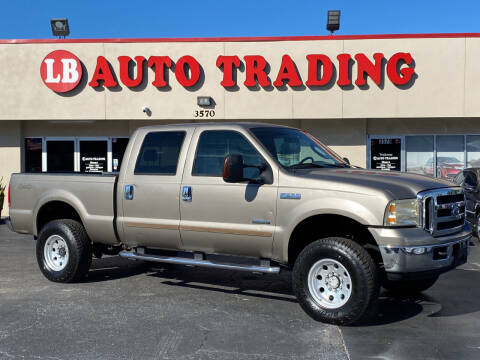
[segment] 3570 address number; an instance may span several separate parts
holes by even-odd
[[[213,110],[195,110],[194,117],[197,118],[211,118],[215,116],[215,111]]]

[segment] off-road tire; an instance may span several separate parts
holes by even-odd
[[[399,296],[409,296],[418,294],[426,290],[432,286],[438,280],[438,276],[430,278],[417,280],[397,281],[385,280],[381,287],[383,287],[393,294]]]
[[[302,250],[295,262],[292,277],[294,291],[300,305],[307,314],[317,321],[338,325],[349,325],[359,321],[364,321],[373,315],[380,290],[378,270],[372,258],[366,250],[358,244],[349,239],[338,237],[330,237],[317,240],[310,244]],[[352,289],[350,297],[344,305],[335,309],[324,308],[316,301],[310,292],[308,285],[308,275],[311,267],[318,261],[326,258],[335,260],[343,265],[349,273],[352,281]]]
[[[88,272],[90,268],[92,260],[92,246],[89,238],[83,225],[76,221],[68,219],[55,220],[48,223],[42,228],[36,243],[36,253],[37,261],[41,271],[46,278],[52,281],[65,283],[77,281],[83,278]],[[61,271],[55,271],[48,266],[44,254],[44,249],[47,239],[53,235],[58,235],[64,239],[68,247],[69,257],[66,265]]]

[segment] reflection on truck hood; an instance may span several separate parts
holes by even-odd
[[[427,176],[410,173],[393,172],[389,172],[378,170],[354,169],[350,168],[341,169],[333,168],[318,169],[307,169],[295,170],[295,176],[316,180],[320,180],[337,183],[341,186],[342,183],[361,188],[374,190],[386,193],[393,199],[413,198],[419,192],[431,189],[455,186],[453,183],[445,180],[435,179]]]

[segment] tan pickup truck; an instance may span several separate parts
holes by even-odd
[[[13,174],[10,184],[10,226],[16,232],[35,235],[38,263],[43,274],[52,281],[69,282],[80,279],[88,273],[93,255],[114,254],[133,259],[264,273],[276,273],[283,269],[291,269],[294,291],[301,306],[313,319],[336,324],[351,324],[371,314],[381,285],[393,292],[420,292],[434,284],[440,274],[465,263],[472,229],[465,223],[465,205],[463,190],[447,182],[421,175],[366,170],[354,167],[312,136],[298,129],[259,123],[216,123],[155,126],[141,128],[134,133],[127,148],[119,174]]]

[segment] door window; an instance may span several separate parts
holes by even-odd
[[[178,159],[185,135],[185,131],[172,131],[168,132],[152,132],[146,135],[141,148],[139,154],[135,168],[135,174],[175,175],[177,171]]]
[[[225,156],[231,154],[239,154],[243,156],[244,164],[258,166],[265,163],[262,157],[250,142],[244,136],[239,133],[234,131],[214,130],[210,130],[202,133],[199,139],[192,173],[193,176],[201,176],[222,177],[223,164]],[[250,167],[246,167],[243,176],[246,179],[254,179],[259,177],[260,173],[259,168]]]

